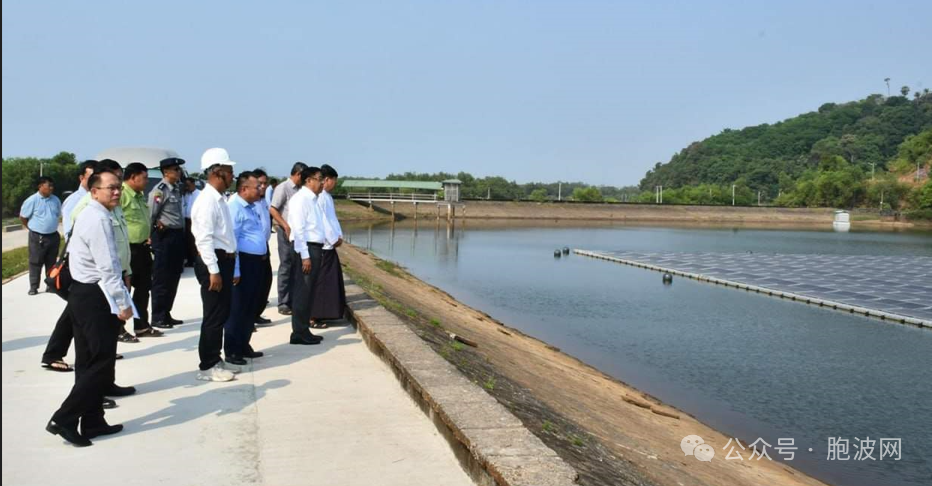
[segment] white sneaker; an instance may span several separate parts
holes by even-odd
[[[221,361],[213,367],[207,370],[198,371],[197,380],[223,382],[234,380],[234,373],[224,368]]]
[[[243,367],[227,363],[222,360],[218,364],[224,369],[233,373],[233,374],[237,374],[241,372]]]

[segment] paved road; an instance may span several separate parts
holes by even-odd
[[[266,315],[274,320],[274,326],[261,328],[252,341],[256,349],[267,353],[230,383],[210,383],[195,380],[201,304],[195,280],[189,268],[182,280],[174,314],[186,322],[163,337],[118,346],[125,359],[117,362],[117,383],[137,386],[138,394],[118,400],[120,406],[106,415],[110,423],[124,423],[125,431],[112,437],[95,439],[93,447],[77,449],[44,431],[44,425],[70,389],[74,375],[42,370],[38,361],[64,301],[49,293],[27,298],[28,282],[23,276],[3,286],[2,297],[2,483],[13,485],[196,485],[207,484],[230,485],[472,485],[437,429],[400,387],[391,371],[370,352],[352,326],[340,325],[322,332],[326,339],[321,346],[288,346],[289,320],[270,307]]]

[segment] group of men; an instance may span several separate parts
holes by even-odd
[[[267,174],[261,169],[240,172],[234,179],[234,163],[225,149],[212,147],[201,156],[201,167],[208,180],[199,194],[183,190],[182,158],[166,158],[159,163],[163,178],[145,199],[149,170],[138,161],[123,167],[114,160],[86,161],[80,165],[80,188],[61,205],[53,194],[53,180],[39,179],[37,192],[22,205],[21,217],[30,230],[30,295],[36,294],[43,264],[47,269],[54,263],[59,244],[58,219],[63,221],[72,283],[67,296],[68,304],[57,321],[42,361],[44,367],[58,371],[73,371],[63,359],[73,338],[76,352],[74,387],[45,429],[78,446],[91,445],[90,438],[119,432],[123,426],[106,424],[103,411],[116,405],[112,398],[135,393],[135,388],[117,386],[114,381],[117,342],[137,342],[139,337],[161,337],[162,331],[183,323],[171,315],[189,244],[186,237],[186,221],[194,242],[194,274],[199,282],[203,311],[199,348],[199,381],[230,381],[243,365],[264,355],[249,344],[256,324],[271,322],[260,315],[268,303],[272,279],[269,242],[274,221],[279,244],[279,313],[292,316],[291,345],[315,345],[323,340],[310,329],[328,327],[324,321],[343,317],[345,294],[337,249],[343,242],[331,194],[339,174],[327,164],[317,169],[300,162],[293,165],[290,178],[269,191]],[[133,317],[133,334],[123,326]],[[151,321],[148,309],[150,292],[152,299]]]

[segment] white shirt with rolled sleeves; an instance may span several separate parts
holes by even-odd
[[[309,259],[309,252],[307,248],[307,243],[325,243],[325,238],[323,224],[323,215],[317,202],[318,196],[305,186],[300,189],[288,202],[289,210],[287,222],[291,229],[290,239],[294,244],[294,250],[300,254],[302,259]]]
[[[322,191],[318,197],[318,203],[324,218],[324,229],[325,237],[324,250],[331,250],[343,235],[342,230],[336,215],[333,198],[327,191]]]
[[[68,244],[69,260],[69,269],[73,279],[84,284],[99,284],[120,310],[132,308],[131,296],[124,285],[122,278],[123,272],[115,242],[114,229],[109,210],[98,202],[92,199],[74,223],[71,239]]]
[[[228,253],[235,253],[237,249],[232,220],[228,207],[222,195],[212,186],[208,183],[194,202],[191,213],[192,225],[192,232],[199,255],[211,274],[218,274],[220,271],[215,250],[222,250]]]

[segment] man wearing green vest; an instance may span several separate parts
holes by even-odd
[[[152,284],[152,269],[153,263],[149,238],[151,228],[150,211],[144,193],[148,180],[148,170],[142,163],[135,162],[127,165],[124,171],[124,178],[120,203],[127,225],[130,251],[131,285],[134,289],[132,297],[140,318],[134,320],[134,330],[136,337],[159,337],[164,334],[150,325],[148,312],[149,296]]]

